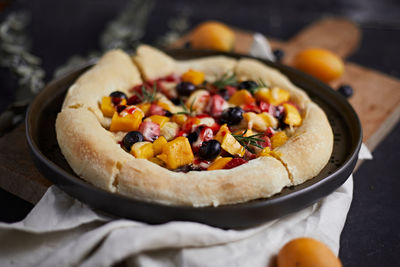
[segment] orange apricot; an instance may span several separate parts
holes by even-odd
[[[301,51],[294,57],[293,64],[294,67],[303,71],[325,82],[331,81],[341,76],[344,70],[344,64],[340,57],[329,51],[324,49],[312,48],[310,49],[306,49]]]
[[[213,21],[208,21],[203,23],[196,27],[191,36],[191,44],[193,48],[198,49],[207,49],[223,51],[231,51],[233,48],[235,40],[235,36],[233,31],[226,25],[219,22]]]
[[[334,254],[326,245],[321,242],[314,239],[310,238],[303,237],[292,240],[282,247],[277,257],[277,266],[280,267],[323,267],[341,267],[342,265],[340,261]]]

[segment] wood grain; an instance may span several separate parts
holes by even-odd
[[[25,125],[21,124],[16,129],[0,138],[0,146],[1,150],[0,157],[0,186],[5,190],[12,193],[25,200],[33,204],[38,202],[47,189],[51,184],[47,179],[43,177],[34,165],[29,153],[26,141],[25,132]]]

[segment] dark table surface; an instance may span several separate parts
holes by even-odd
[[[344,16],[358,23],[362,29],[363,39],[358,51],[348,59],[354,62],[378,70],[399,78],[400,74],[399,64],[400,60],[400,3],[396,0],[375,1],[371,0],[335,1],[302,0],[260,1],[156,1],[147,26],[143,41],[151,43],[168,29],[168,21],[172,18],[187,14],[191,27],[202,21],[211,19],[220,20],[234,26],[258,32],[284,40],[289,38],[309,23],[325,16]],[[400,123],[396,126],[373,153],[374,160],[365,162],[354,175],[354,197],[341,238],[341,244],[339,256],[345,266],[399,266],[400,244],[400,179],[397,168],[400,163]],[[103,0],[93,0],[83,1],[75,0],[63,1],[41,0],[1,1],[11,3],[0,14],[0,22],[11,12],[23,9],[32,12],[32,19],[28,30],[33,42],[32,53],[43,60],[42,65],[46,73],[46,81],[49,81],[55,68],[65,63],[69,57],[76,54],[86,55],[91,51],[99,49],[99,37],[108,22],[120,12],[128,0],[109,1]],[[32,209],[32,205],[0,189],[0,221],[12,222],[20,220]],[[16,79],[7,69],[0,68],[0,111],[5,109],[13,100],[15,95]]]

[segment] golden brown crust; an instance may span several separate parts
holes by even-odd
[[[95,185],[108,191],[115,192],[115,178],[124,162],[132,156],[124,151],[114,139],[113,135],[108,131],[102,127],[98,119],[92,112],[85,108],[78,108],[76,109],[70,108],[62,110],[58,115],[56,121],[56,130],[58,143],[64,156],[74,171],[76,173],[87,181]]]
[[[173,73],[176,68],[176,64],[174,59],[159,50],[147,45],[140,45],[136,51],[136,55],[132,57],[134,61],[139,68],[141,73],[145,80],[153,80],[158,78],[167,76]]]
[[[283,145],[275,150],[281,153],[280,159],[286,166],[289,172],[290,177],[294,185],[300,184],[317,175],[327,163],[331,155],[333,147],[333,134],[328,120],[321,108],[314,103],[311,102],[307,104],[302,125],[297,129],[292,137]]]
[[[140,73],[127,54],[120,50],[113,50],[108,52],[100,59],[96,65],[82,75],[69,89],[63,104],[62,109],[83,107],[88,108],[94,113],[102,124],[107,124],[107,120],[103,115],[99,107],[99,102],[103,96],[107,96],[114,91],[121,91],[125,93],[135,85],[142,83]]]
[[[279,192],[285,187],[291,184],[285,168],[279,161],[272,157],[261,157],[233,169],[227,170],[203,171],[205,172],[193,171],[188,173],[174,172],[154,164],[149,161],[141,159],[131,159],[122,166],[118,179],[117,193],[153,202],[159,202],[167,204],[183,205],[204,206],[240,203],[254,199],[269,197]]]
[[[249,59],[236,60],[224,57],[215,57],[185,61],[176,61],[160,51],[148,46],[140,46],[134,59],[145,79],[156,79],[174,72],[179,74],[190,68],[204,71],[210,80],[232,70],[241,78],[257,80],[261,77],[267,84],[289,90],[293,101],[305,109],[303,123],[285,145],[276,149],[281,155],[279,159],[272,157],[260,157],[238,167],[228,170],[219,170],[202,172],[194,171],[188,173],[174,172],[143,159],[137,159],[123,150],[117,142],[121,137],[111,133],[102,127],[105,120],[98,107],[99,98],[116,90],[125,91],[141,81],[137,68],[133,65],[128,56],[121,51],[111,51],[102,58],[97,65],[81,76],[75,84],[70,88],[64,103],[62,112],[58,116],[56,123],[57,138],[62,152],[74,171],[85,180],[106,190],[143,200],[168,204],[202,206],[239,203],[259,198],[267,198],[279,192],[286,186],[301,183],[317,174],[328,161],[332,149],[333,141],[332,132],[325,115],[321,109],[310,101],[307,95],[293,84],[279,72],[255,60]]]

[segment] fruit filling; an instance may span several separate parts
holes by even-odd
[[[143,158],[171,170],[184,172],[225,169],[230,169],[245,164],[250,160],[265,156],[274,156],[274,149],[284,144],[288,139],[288,135],[293,132],[293,128],[302,125],[302,112],[296,104],[291,101],[289,92],[281,88],[267,86],[262,80],[256,81],[249,80],[239,81],[234,74],[226,74],[213,82],[208,82],[203,72],[191,69],[180,76],[172,75],[159,79],[145,82],[132,88],[129,97],[124,93],[119,91],[112,92],[109,96],[103,96],[99,104],[101,110],[104,116],[112,119],[108,130],[119,136],[123,136],[123,140],[118,140],[122,148],[137,158]]]

